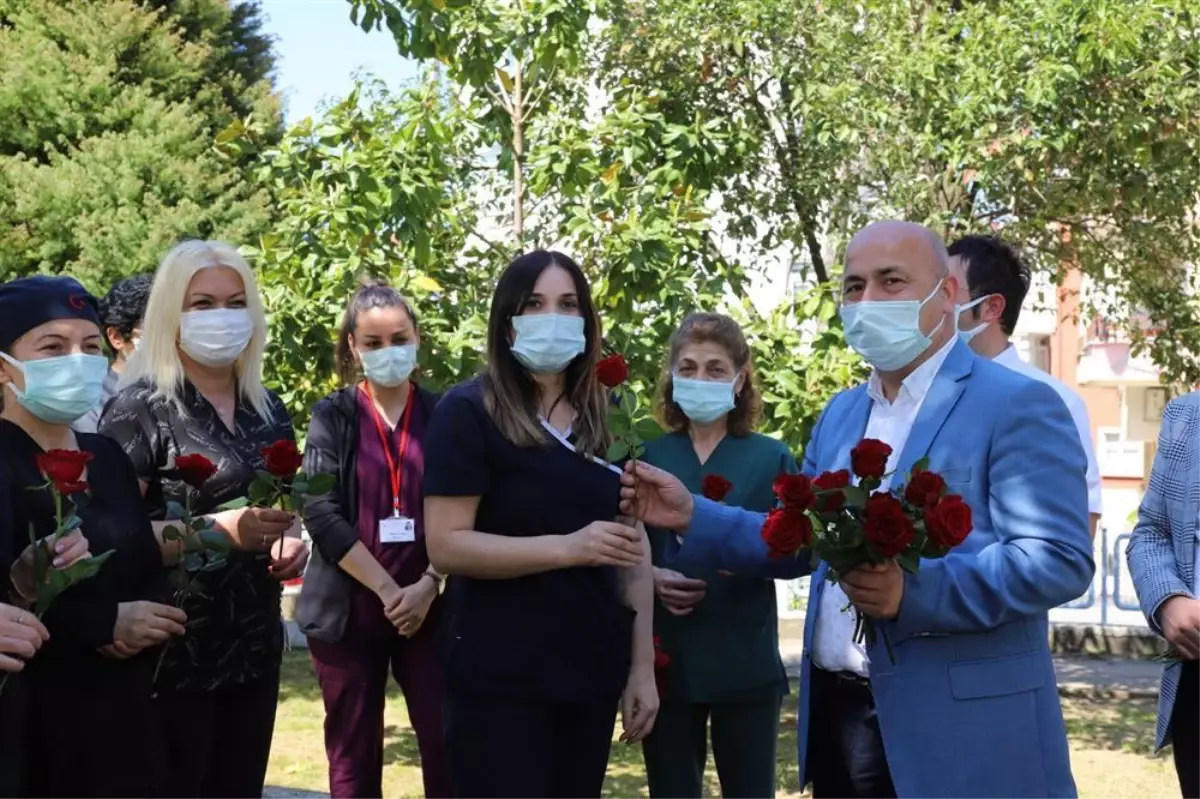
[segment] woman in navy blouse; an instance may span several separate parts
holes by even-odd
[[[426,532],[430,562],[449,578],[446,731],[456,795],[502,797],[599,797],[604,779],[619,699],[626,742],[640,741],[651,729],[659,704],[653,676],[652,579],[644,531],[618,523],[619,473],[601,460],[611,439],[605,425],[607,398],[594,373],[601,348],[600,325],[585,277],[575,263],[561,253],[535,251],[516,258],[500,278],[491,305],[485,374],[450,391],[438,406],[426,439]]]

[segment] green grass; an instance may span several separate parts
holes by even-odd
[[[1150,799],[1179,795],[1169,754],[1153,755],[1154,700],[1108,700],[1066,699],[1063,704],[1072,746],[1072,764],[1081,799]],[[323,746],[323,706],[310,661],[303,651],[285,655],[279,712],[268,775],[269,787],[322,794],[328,790],[326,764]],[[418,748],[400,695],[393,686],[385,717],[385,766],[382,789],[385,797],[421,797],[422,793]],[[604,793],[605,797],[638,797],[647,796],[640,748],[614,743]],[[799,797],[795,732],[795,686],[781,713],[777,785],[777,797]],[[711,760],[707,773],[706,796],[721,796]]]

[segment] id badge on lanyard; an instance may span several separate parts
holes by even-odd
[[[404,457],[409,438],[409,423],[412,407],[418,398],[411,393],[399,424],[400,436],[398,447],[398,458],[394,460],[391,453],[390,442],[383,422],[377,409],[368,382],[367,387],[368,397],[371,401],[372,416],[377,428],[386,461],[392,500],[392,516],[380,519],[378,529],[379,540],[381,544],[398,544],[415,542],[415,520],[401,513]]]

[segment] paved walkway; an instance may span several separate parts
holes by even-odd
[[[1156,697],[1162,664],[1151,661],[1079,657],[1056,656],[1054,660],[1057,674],[1060,694],[1071,696],[1094,696],[1120,698]],[[781,655],[789,676],[798,677],[800,672],[802,649],[799,642],[783,641],[781,645]]]

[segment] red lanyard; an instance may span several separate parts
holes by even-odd
[[[398,461],[393,459],[389,439],[384,421],[376,406],[369,383],[364,383],[364,390],[370,402],[371,414],[380,438],[388,468],[388,472],[393,501],[393,513],[397,518],[400,514],[403,478],[404,454],[409,440],[409,422],[412,408],[417,399],[412,388],[398,427],[400,431],[400,437],[398,445]]]

